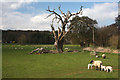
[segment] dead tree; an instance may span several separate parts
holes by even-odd
[[[52,24],[51,25],[52,31],[54,35],[55,43],[54,44],[56,48],[56,49],[59,53],[63,52],[63,48],[64,38],[66,35],[73,27],[71,25],[67,31],[65,30],[67,26],[66,25],[70,22],[70,18],[73,16],[75,16],[79,14],[83,15],[82,14],[82,5],[79,11],[75,13],[71,13],[69,10],[66,14],[62,12],[64,11],[61,10],[61,6],[58,7],[58,8],[60,12],[60,14],[55,11],[55,8],[54,10],[50,10],[49,5],[47,11],[51,13],[51,14],[46,17],[47,18],[51,16],[52,15],[54,15],[54,18],[52,20]],[[58,20],[59,21],[57,23],[61,22],[61,27],[58,27],[58,34],[55,33],[55,30],[53,24],[54,20]]]

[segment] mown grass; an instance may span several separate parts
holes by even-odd
[[[118,76],[118,55],[116,54],[108,53],[104,53],[108,56],[107,57],[106,59],[98,58],[93,57],[95,56],[90,56],[90,52],[84,51],[78,46],[80,45],[65,45],[64,48],[67,47],[71,49],[72,50],[78,50],[82,52],[72,53],[74,52],[68,53],[67,52],[59,54],[48,54],[34,55],[36,54],[31,55],[27,54],[30,52],[34,49],[38,47],[42,47],[46,49],[55,49],[53,45],[3,45],[2,60],[3,63],[2,68],[2,77],[5,78],[117,78]],[[95,70],[96,69],[89,70],[87,69],[87,65],[92,59],[95,60],[99,60],[103,61],[103,65],[109,65],[113,66],[113,72],[109,73],[103,71]],[[102,55],[102,53],[99,53],[99,55]],[[24,49],[21,49],[22,48]]]

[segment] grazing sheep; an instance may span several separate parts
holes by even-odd
[[[113,71],[111,66],[106,66],[106,71],[108,72],[112,72]]]
[[[91,65],[94,65],[97,71],[98,68],[100,68],[101,71],[101,69],[102,61],[98,60],[94,61],[95,60],[92,60],[89,62],[93,64]]]
[[[68,50],[70,48],[65,48],[65,50]]]
[[[105,59],[106,57],[106,55],[104,54],[102,54],[102,58]]]
[[[88,64],[88,70],[91,66],[91,70],[93,65],[92,64]]]
[[[94,57],[99,58],[99,56],[97,55]]]
[[[101,71],[106,71],[106,66],[101,65]]]

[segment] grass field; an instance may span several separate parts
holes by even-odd
[[[70,53],[55,54],[48,54],[34,55],[36,54],[29,55],[28,53],[32,51],[34,49],[38,47],[42,47],[48,49],[55,49],[53,45],[3,45],[2,48],[2,63],[3,61],[2,70],[3,70],[2,75],[3,78],[117,78],[118,76],[118,54],[106,53],[107,57],[106,59],[98,58],[93,57],[95,56],[90,56],[90,52],[86,52],[82,51],[78,45],[66,45],[63,47],[67,47],[71,49],[72,50],[79,50],[82,52],[74,53]],[[109,65],[113,66],[113,72],[109,73],[103,71],[95,70],[96,69],[89,70],[87,69],[87,65],[92,59],[95,60],[99,60],[103,61],[103,65]],[[102,53],[99,53],[99,55],[102,55]]]

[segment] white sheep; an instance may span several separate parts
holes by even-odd
[[[97,55],[94,57],[98,58],[100,56]]]
[[[109,71],[112,72],[113,71],[111,66],[106,66],[106,71],[109,72]]]
[[[101,71],[106,71],[106,66],[101,65]]]
[[[65,48],[65,50],[68,50],[70,48]]]
[[[96,69],[100,68],[101,70],[102,61],[98,60],[94,61],[95,60],[91,60],[90,63],[92,63],[92,66],[93,64],[96,68]]]
[[[40,48],[41,52],[43,49],[44,48]]]
[[[106,57],[106,55],[104,54],[102,54],[102,58],[105,59]]]
[[[91,70],[93,65],[94,64],[88,64],[88,70],[91,66]]]

